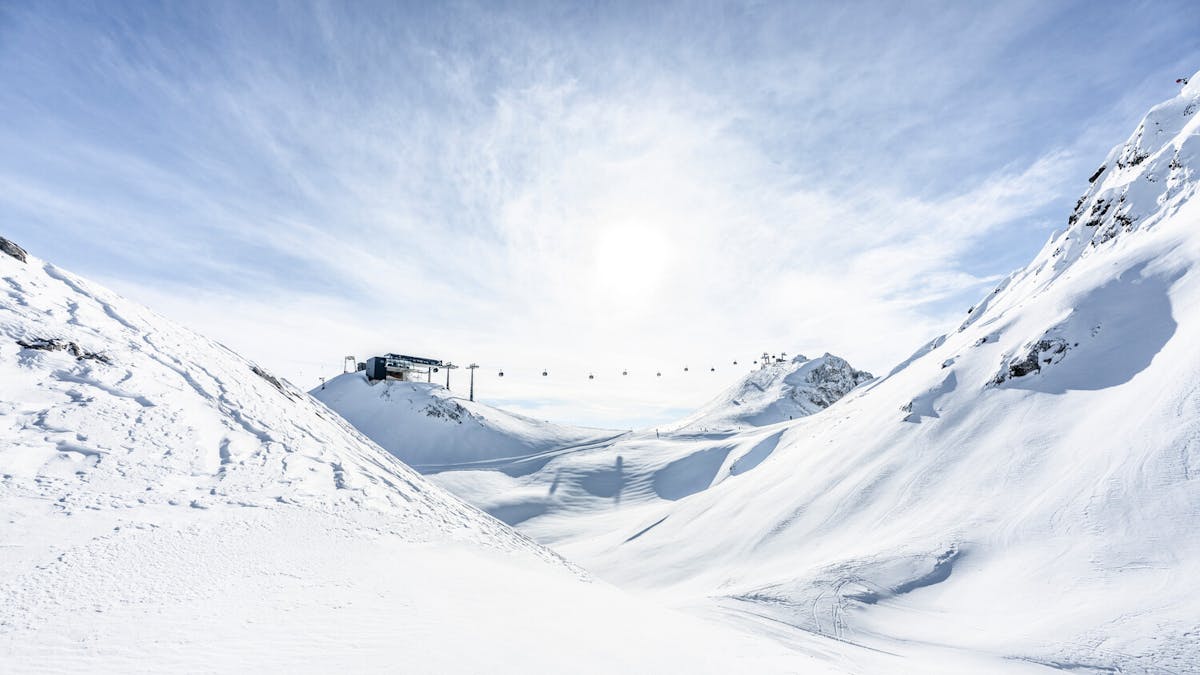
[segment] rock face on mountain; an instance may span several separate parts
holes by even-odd
[[[0,253],[3,253],[21,262],[27,262],[27,254],[24,249],[7,239],[0,237]]]
[[[821,357],[811,360],[802,355],[765,364],[753,371],[692,415],[668,429],[679,432],[732,430],[763,426],[811,415],[829,406],[857,387],[873,379],[870,373],[854,369],[845,359],[826,353]]]

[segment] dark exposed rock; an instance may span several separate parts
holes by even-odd
[[[74,342],[55,338],[45,339],[17,340],[16,343],[23,348],[44,351],[67,351],[80,360],[95,360],[106,364],[111,363],[111,359],[102,353],[87,351]]]
[[[466,409],[456,402],[444,400],[435,400],[427,405],[422,411],[428,416],[441,419],[447,419],[462,425],[462,417],[467,413]]]
[[[999,384],[1010,378],[1023,377],[1032,373],[1041,371],[1044,366],[1056,363],[1062,359],[1069,347],[1067,341],[1061,338],[1043,338],[1033,343],[1024,354],[1009,361],[1007,367],[1000,372],[992,382]]]
[[[1139,165],[1148,158],[1151,154],[1142,149],[1142,141],[1146,132],[1145,124],[1143,123],[1136,130],[1132,139],[1125,146],[1121,154],[1116,163],[1118,168],[1125,168]]]
[[[13,242],[2,237],[0,237],[0,251],[22,262],[27,262],[27,252],[22,248]]]
[[[1078,221],[1082,214],[1082,208],[1088,196],[1085,194],[1078,199],[1072,213],[1068,219],[1068,223],[1071,225]]]
[[[1093,183],[1099,178],[1106,169],[1106,165],[1102,165],[1089,177],[1088,182]]]
[[[809,401],[823,408],[831,405],[858,386],[875,378],[871,373],[854,369],[848,362],[838,357],[826,354],[825,363],[809,372],[805,380],[814,387],[805,393]]]
[[[256,365],[253,365],[251,369],[253,373],[264,379],[277,388],[282,389],[282,385],[278,379]]]
[[[282,382],[277,378],[256,365],[252,365],[251,369],[253,373],[262,378],[272,385],[282,393],[289,398],[296,398],[296,395]]]
[[[1121,168],[1136,166],[1140,164],[1148,158],[1149,154],[1134,151],[1127,156],[1118,161],[1117,166]]]
[[[1090,217],[1085,224],[1086,227],[1095,227],[1099,225],[1111,207],[1111,204],[1102,198],[1096,200],[1089,213]]]

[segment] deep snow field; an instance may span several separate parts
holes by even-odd
[[[0,670],[16,672],[244,671],[535,672],[987,672],[1200,673],[1200,210],[1200,78],[1178,96],[1152,109],[1127,142],[1110,152],[1063,229],[952,328],[876,379],[833,355],[769,364],[678,424],[626,433],[555,426],[463,400],[436,386],[340,376],[309,396],[221,346],[4,242],[0,267]]]

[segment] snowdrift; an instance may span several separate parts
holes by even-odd
[[[223,347],[26,253],[0,238],[0,561],[0,668],[7,672],[330,671],[483,672],[782,671],[800,657],[766,641],[721,631],[706,623],[646,605],[602,584],[587,582],[581,570],[429,483],[311,397]]]

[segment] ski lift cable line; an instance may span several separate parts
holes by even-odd
[[[471,366],[465,366],[446,360],[429,367],[431,376],[445,369],[448,387],[450,369],[470,368],[471,384],[476,377],[486,377],[489,373],[497,379],[528,381],[622,381],[645,380],[658,381],[675,377],[702,377],[705,372],[712,374],[751,371],[788,361],[788,352],[771,353],[764,351],[759,356],[747,359],[741,357],[707,360],[704,367],[693,368],[691,364],[681,364],[664,368],[613,366],[594,368],[574,364],[564,367],[545,365],[540,367],[522,366],[514,370],[492,363],[470,362]],[[336,369],[347,373],[354,356],[344,356]],[[305,368],[317,366],[322,370],[331,364],[305,360],[301,363]]]
[[[498,378],[511,379],[515,377],[519,379],[580,379],[597,380],[604,376],[610,376],[614,378],[660,378],[666,375],[691,375],[704,372],[713,373],[727,372],[734,368],[738,373],[745,369],[752,370],[770,365],[783,363],[788,360],[786,351],[777,354],[765,353],[749,360],[738,358],[711,361],[707,368],[693,368],[689,365],[681,365],[670,368],[632,368],[615,366],[600,368],[590,368],[578,366],[558,367],[546,366],[542,367],[524,366],[514,369],[488,363],[476,363],[481,375],[491,374]]]

